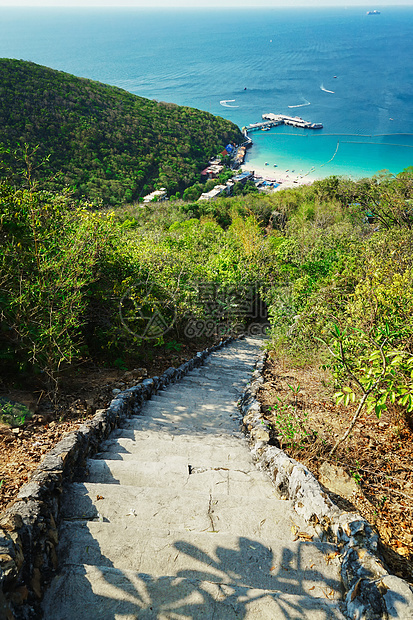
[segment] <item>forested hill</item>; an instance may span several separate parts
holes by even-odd
[[[240,142],[243,136],[236,125],[224,119],[196,109],[146,99],[117,88],[24,61],[0,59],[0,145],[13,152],[26,143],[32,149],[39,144],[34,164],[49,156],[47,161],[35,172],[49,189],[59,189],[69,186],[75,189],[76,194],[94,200],[102,199],[104,204],[120,204],[137,199],[158,185],[165,186],[170,194],[180,191],[199,178],[199,173],[210,157],[221,151],[229,141]],[[3,177],[17,170],[15,158],[4,153],[1,157],[6,166],[0,169],[0,173]]]

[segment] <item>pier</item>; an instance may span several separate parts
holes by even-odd
[[[320,123],[311,123],[310,121],[306,121],[300,117],[294,117],[278,114],[269,113],[262,115],[263,122],[252,123],[243,128],[243,134],[247,136],[249,132],[260,130],[266,130],[276,126],[283,125],[283,124],[306,129],[322,129],[323,125]]]

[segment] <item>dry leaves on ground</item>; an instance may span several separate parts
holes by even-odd
[[[332,498],[344,509],[360,513],[376,528],[383,543],[383,553],[387,563],[393,572],[413,583],[413,432],[408,420],[398,411],[394,409],[385,414],[380,420],[373,415],[363,414],[347,441],[341,445],[331,462],[334,467],[339,467],[353,484],[347,485],[352,491],[343,495],[332,494]],[[332,397],[332,387],[328,374],[317,367],[297,368],[269,358],[264,375],[265,381],[259,393],[265,417],[272,424],[274,436],[284,450],[294,458],[302,462],[327,486],[325,478],[321,476],[320,470],[337,438],[345,432],[353,413],[353,407],[336,406]]]

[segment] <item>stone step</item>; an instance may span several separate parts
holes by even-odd
[[[122,428],[131,428],[138,427],[142,419],[160,420],[175,423],[181,422],[182,424],[189,425],[195,430],[200,425],[212,425],[224,422],[236,423],[237,428],[241,422],[241,417],[238,411],[233,407],[217,408],[216,405],[212,406],[187,407],[179,405],[172,405],[167,403],[164,405],[156,405],[146,408],[142,416],[134,416],[124,422]]]
[[[161,397],[155,397],[154,399],[147,402],[136,416],[139,417],[145,417],[152,414],[155,410],[179,413],[190,413],[197,416],[206,415],[219,415],[228,414],[241,416],[235,401],[227,400],[221,400],[201,398],[197,399],[193,398],[187,398],[182,400],[173,398]]]
[[[138,413],[133,415],[131,419],[142,420],[142,419],[152,417],[157,414],[172,414],[185,416],[195,420],[210,419],[216,418],[217,420],[228,419],[235,417],[241,420],[241,415],[237,407],[231,403],[223,403],[212,402],[208,403],[184,402],[171,402],[166,399],[162,403],[149,401]]]
[[[236,467],[251,467],[252,459],[245,439],[230,438],[227,436],[211,437],[203,435],[198,436],[183,434],[172,436],[168,433],[142,432],[133,432],[134,438],[119,436],[115,438],[111,438],[102,443],[101,451],[96,458],[123,460],[161,460],[177,458],[183,459],[186,465],[196,462],[198,466],[238,465]]]
[[[88,483],[71,483],[62,495],[61,508],[62,518],[68,520],[101,520],[105,522],[125,524],[136,518],[136,522],[156,528],[185,529],[189,531],[210,531],[235,533],[240,536],[256,538],[290,537],[292,524],[296,523],[300,528],[300,522],[290,503],[276,498],[253,498],[243,495],[212,494],[208,492],[190,492],[176,489],[133,487],[114,484]]]
[[[87,463],[88,481],[68,484],[61,498],[59,558],[60,571],[44,598],[44,618],[51,620],[232,620],[238,619],[255,620],[343,620],[337,599],[341,596],[340,566],[335,546],[320,541],[294,511],[291,502],[280,500],[266,475],[256,469],[253,464],[247,441],[239,429],[240,416],[236,403],[253,370],[259,341],[245,339],[211,355],[205,365],[192,371],[178,383],[162,390],[143,406],[139,414],[128,419],[102,444],[100,453]]]
[[[90,459],[87,463],[87,482],[141,487],[168,488],[174,487],[177,491],[182,490],[199,492],[218,493],[224,495],[247,495],[251,497],[263,497],[267,498],[276,497],[275,489],[271,484],[267,475],[253,467],[244,470],[232,468],[225,464],[213,467],[209,466],[199,466],[196,460],[191,464],[180,462],[147,461],[133,462],[116,461],[99,459],[99,460]]]
[[[166,407],[162,408],[158,407],[152,409],[152,412],[142,416],[135,416],[124,421],[121,428],[138,430],[152,428],[166,428],[170,425],[174,427],[190,429],[194,431],[202,431],[207,430],[211,431],[221,430],[236,431],[240,429],[241,419],[234,411],[232,415],[228,412],[205,413],[207,412],[189,410],[186,412],[178,411],[173,407]]]
[[[252,370],[252,368],[243,370],[231,369],[231,367],[221,367],[208,364],[207,366],[201,367],[193,370],[181,380],[183,387],[207,388],[218,391],[221,390],[230,394],[238,392],[244,388],[248,381],[248,375]]]
[[[165,403],[170,403],[175,405],[198,406],[207,404],[211,407],[215,402],[218,407],[225,406],[231,406],[237,409],[237,404],[238,400],[232,394],[220,394],[213,390],[199,388],[195,390],[189,389],[181,391],[174,386],[167,390],[161,391],[151,397],[151,400],[147,401],[142,408],[143,411],[147,405],[151,406],[157,404],[165,405]]]
[[[215,365],[226,367],[229,367],[235,370],[240,369],[249,371],[251,367],[254,366],[256,358],[256,350],[251,352],[243,350],[239,347],[232,347],[232,346],[225,350],[221,349],[221,350],[210,355],[207,362],[208,366]]]
[[[66,522],[61,529],[58,552],[66,565],[81,564],[110,567],[147,574],[157,578],[165,575],[214,581],[253,588],[276,590],[292,594],[313,593],[323,595],[323,590],[338,598],[340,591],[340,573],[338,560],[329,561],[334,549],[332,544],[286,539],[262,539],[258,540],[226,534],[214,533],[197,533],[182,531],[140,529],[133,521],[123,526],[97,522],[80,523],[76,522]]]
[[[248,381],[248,377],[247,375],[250,371],[250,369],[240,370],[229,367],[221,367],[217,365],[207,364],[209,365],[195,369],[183,378],[183,386],[188,387],[192,385],[216,388],[218,392],[218,386],[223,387],[223,383],[227,386],[233,384],[237,386],[245,385]]]
[[[199,377],[222,376],[228,380],[236,382],[239,381],[246,382],[249,378],[245,375],[253,371],[253,363],[247,364],[249,363],[240,364],[233,361],[234,360],[211,359],[206,366],[195,369]]]
[[[161,399],[148,401],[141,410],[135,417],[139,419],[143,417],[147,417],[152,415],[157,412],[176,413],[174,414],[190,415],[196,418],[206,416],[223,416],[227,417],[230,415],[242,417],[235,403],[228,401],[216,401],[211,399],[208,403],[202,399],[197,400],[193,399],[176,400],[167,398]]]
[[[202,418],[196,422],[189,419],[182,421],[180,418],[168,420],[168,418],[160,416],[135,416],[124,422],[120,430],[124,436],[128,436],[126,432],[134,433],[138,433],[142,431],[151,431],[168,432],[174,435],[185,433],[189,434],[192,430],[193,434],[202,432],[206,435],[220,435],[224,433],[228,434],[241,436],[240,430],[240,421],[236,419],[226,418],[221,417],[214,420],[206,418]]]
[[[253,371],[253,363],[249,364],[238,364],[233,360],[228,360],[210,359],[206,365],[194,369],[183,378],[184,384],[191,383],[198,378],[206,379],[208,381],[215,380],[219,381],[221,376],[227,380],[236,382],[240,381],[244,383],[248,381],[248,375]],[[209,378],[214,376],[214,379]]]
[[[222,373],[217,373],[216,376],[207,378],[197,375],[189,375],[183,379],[183,387],[189,394],[191,389],[193,395],[199,391],[205,394],[207,398],[211,396],[221,398],[229,398],[233,400],[238,400],[247,383],[246,381],[241,382],[236,382],[232,390],[232,382],[228,382],[223,388],[221,381],[221,377]],[[166,391],[164,390],[159,390],[156,395],[165,395]],[[177,388],[177,383],[172,386],[168,386],[167,390]],[[178,391],[176,391],[174,395],[178,396]]]
[[[100,566],[74,565],[66,568],[53,582],[43,601],[44,617],[50,620],[117,620],[171,620],[175,619],[208,620],[294,620],[344,620],[336,601],[328,600],[328,592],[295,595],[241,585],[228,585],[218,580],[198,579],[170,576],[155,577],[132,571]]]

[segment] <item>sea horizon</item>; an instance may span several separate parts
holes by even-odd
[[[323,123],[323,130],[304,130],[291,127],[281,127],[251,134],[254,144],[247,157],[247,166],[261,168],[267,165],[279,173],[294,170],[313,179],[335,174],[354,177],[371,176],[385,169],[395,174],[413,164],[413,117],[410,109],[413,96],[413,7],[379,7],[380,15],[367,16],[367,7],[352,7],[225,9],[136,9],[129,7],[36,8],[18,7],[0,7],[0,57],[18,58],[122,88],[136,95],[202,109],[233,121],[240,127],[261,120],[262,114],[270,112],[301,116],[306,120]]]

